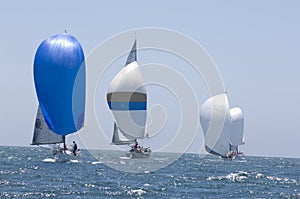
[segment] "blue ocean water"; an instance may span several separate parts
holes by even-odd
[[[19,147],[0,147],[0,198],[106,198],[300,198],[300,159],[256,157],[247,157],[231,161],[209,156],[201,157],[195,154],[185,154],[171,164],[161,169],[139,173],[131,173],[117,170],[112,168],[103,162],[97,160],[86,151],[82,150],[82,156],[79,162],[59,163],[43,162],[44,158],[51,157],[51,151],[41,148]],[[172,156],[172,154],[154,154],[148,159],[138,160],[121,158],[114,163],[129,167],[141,163],[150,165],[156,161],[162,162]],[[103,157],[109,157],[107,150],[103,152]],[[115,159],[111,159],[112,165]]]

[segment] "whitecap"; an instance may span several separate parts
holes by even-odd
[[[84,186],[87,187],[95,187],[95,185],[93,184],[89,184],[85,183]]]
[[[153,159],[161,162],[167,161],[169,159],[167,158],[155,158]]]
[[[72,160],[68,161],[71,163],[79,163],[79,160]]]
[[[285,183],[290,184],[288,183],[294,184],[298,184],[298,181],[294,179],[284,178],[282,178],[274,176],[268,176],[266,177],[268,180],[277,181],[280,183]]]
[[[255,177],[255,178],[259,178],[263,177],[263,174],[259,173],[257,173]]]
[[[14,156],[9,156],[8,158],[9,160],[18,158]]]
[[[51,158],[47,158],[43,160],[43,162],[52,163],[56,162],[54,161],[56,160]]]
[[[126,163],[123,161],[119,161],[121,162],[119,163],[124,165]]]
[[[134,189],[136,190],[133,189],[129,191],[128,190],[128,194],[133,195],[131,194],[136,194],[140,196],[146,193],[147,192],[142,189]]]
[[[0,185],[10,185],[10,182],[7,180],[2,180],[4,181],[0,181]]]
[[[248,178],[249,173],[248,172],[240,171],[236,173],[231,173],[225,176],[209,176],[206,180],[210,181],[211,180],[221,180],[226,179],[233,182],[238,182],[243,181]]]
[[[126,159],[127,160],[131,158],[129,157],[118,157],[123,160]]]
[[[90,163],[94,165],[99,164],[103,164],[103,162],[101,161],[97,161]]]
[[[209,176],[209,177],[205,179],[209,181],[211,180],[214,180],[216,178],[213,176]]]
[[[242,181],[248,178],[248,173],[246,172],[240,171],[237,173],[231,173],[226,176],[226,180],[227,179],[234,182],[238,181]]]

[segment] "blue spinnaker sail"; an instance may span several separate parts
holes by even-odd
[[[43,114],[47,124],[52,131],[58,134],[63,135],[69,134],[77,131],[82,128],[84,123],[85,103],[85,87],[86,81],[85,60],[83,50],[77,39],[72,35],[64,33],[51,36],[43,41],[39,46],[36,52],[34,62],[34,79],[37,97]]]

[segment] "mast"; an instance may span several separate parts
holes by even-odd
[[[66,142],[66,136],[64,134],[62,137],[64,146],[65,146]]]

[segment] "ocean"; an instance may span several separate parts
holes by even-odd
[[[86,150],[82,150],[80,160],[66,163],[54,163],[46,160],[51,156],[51,150],[35,147],[1,147],[0,149],[0,198],[117,198],[300,198],[300,159],[268,157],[246,157],[233,160],[224,160],[210,155],[203,157],[196,154],[185,154],[169,164],[164,164],[177,155],[172,154],[159,154],[153,153],[149,159],[129,159],[122,156],[123,152],[99,151],[100,158],[96,159]],[[135,167],[127,173],[124,168]],[[148,165],[142,168],[138,165]]]

